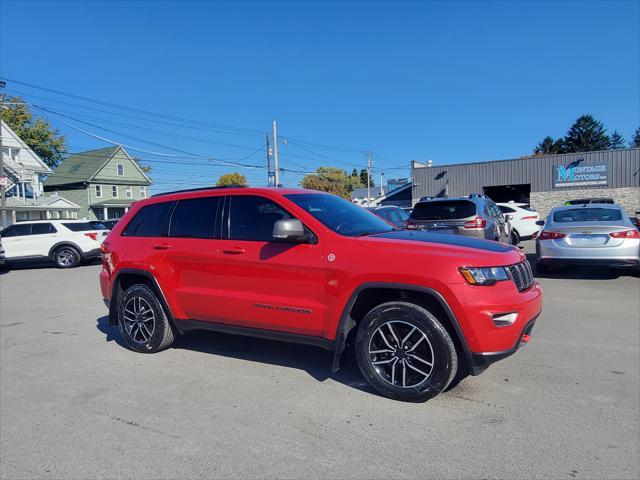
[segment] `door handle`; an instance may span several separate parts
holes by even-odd
[[[222,253],[227,254],[234,255],[246,253],[244,248],[236,247],[232,247],[234,248],[224,249]]]
[[[169,244],[155,244],[157,245],[153,245],[153,249],[158,250],[167,250],[171,248],[171,245]]]

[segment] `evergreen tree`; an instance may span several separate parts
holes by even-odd
[[[610,144],[610,139],[606,132],[603,123],[596,120],[590,115],[583,115],[576,120],[569,130],[564,140],[567,153],[595,151],[608,149]]]
[[[615,129],[612,135],[611,135],[609,148],[613,150],[618,149],[624,149],[626,145],[626,143],[622,135],[616,130]]]
[[[368,186],[367,185],[367,179],[368,175],[367,173],[367,169],[361,169],[360,174],[360,180],[364,187]],[[370,180],[370,186],[374,188],[375,184],[373,176],[372,176]]]
[[[638,127],[635,132],[630,143],[630,147],[635,148],[640,148],[640,127]]]
[[[554,139],[550,136],[546,136],[534,149],[534,154],[539,155],[564,153],[565,147],[563,139]]]

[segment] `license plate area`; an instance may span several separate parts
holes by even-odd
[[[567,239],[567,243],[572,246],[577,247],[584,247],[603,246],[607,243],[609,239],[609,235],[597,234],[571,234]]]

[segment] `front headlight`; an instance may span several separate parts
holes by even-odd
[[[469,284],[474,285],[488,286],[493,285],[497,282],[510,279],[504,267],[483,267],[481,268],[461,268],[460,271],[463,276]]]

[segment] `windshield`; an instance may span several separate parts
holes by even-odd
[[[558,223],[577,222],[604,221],[619,221],[623,218],[620,210],[611,208],[581,208],[583,209],[567,210],[555,212],[553,217],[553,221]]]
[[[457,201],[436,201],[417,203],[410,217],[415,220],[445,220],[467,218],[476,214],[476,205],[472,202],[463,200]]]
[[[310,194],[294,194],[286,195],[286,198],[305,210],[323,224],[335,232],[345,236],[362,236],[393,231],[393,227],[379,217],[361,207],[334,195],[309,193]]]

